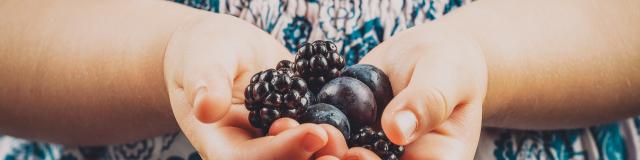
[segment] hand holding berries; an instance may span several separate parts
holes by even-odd
[[[379,45],[364,57],[359,63],[370,64],[378,67],[387,74],[394,91],[395,95],[383,111],[381,118],[381,126],[388,139],[396,144],[405,145],[402,159],[473,159],[479,138],[483,111],[482,107],[487,85],[487,67],[484,61],[484,55],[472,39],[456,32],[440,30],[435,33],[430,30],[438,27],[421,26],[404,31]],[[373,153],[353,152],[349,151],[346,156],[354,156]]]
[[[388,78],[382,71],[371,65],[354,65],[343,70],[344,60],[337,52],[335,45],[331,42],[325,41],[314,41],[316,42],[302,44],[294,62],[283,60],[278,63],[274,69],[270,69],[254,74],[245,90],[245,101],[246,109],[250,111],[248,118],[253,127],[261,129],[264,134],[269,132],[273,122],[280,118],[287,117],[305,123],[328,124],[338,129],[350,146],[356,147],[361,146],[371,150],[384,159],[397,159],[403,154],[403,148],[392,143],[384,135],[382,131],[374,131],[369,126],[375,126],[379,127],[378,108],[384,109],[384,106],[380,107],[376,103],[386,105],[393,95]],[[376,135],[366,135],[363,129]],[[344,77],[340,77],[341,72],[345,72]],[[353,129],[362,128],[354,133]]]
[[[213,16],[203,16],[195,21],[190,21],[173,34],[165,53],[164,72],[165,80],[173,115],[181,129],[203,159],[308,159],[330,142],[330,135],[323,126],[315,124],[304,124],[290,123],[290,119],[286,118],[270,123],[278,128],[287,128],[286,130],[274,131],[267,136],[263,136],[260,131],[252,127],[247,117],[249,113],[242,104],[245,100],[244,90],[255,73],[274,66],[282,59],[293,59],[290,53],[271,36],[250,24],[230,16],[217,15]],[[268,101],[270,106],[287,106],[287,102],[298,100],[305,96],[302,85],[290,76],[291,72],[274,70],[262,77],[263,82],[255,83],[256,99],[245,99],[255,103]],[[296,115],[294,110],[288,109],[277,110],[279,115]],[[299,91],[291,96],[286,96],[291,90]],[[264,112],[269,116],[273,116],[276,112]],[[279,93],[270,95],[264,93]],[[289,105],[296,106],[305,104]]]

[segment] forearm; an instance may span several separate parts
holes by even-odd
[[[484,125],[489,126],[530,129],[549,129],[585,126],[608,122],[640,114],[640,29],[640,9],[640,1],[624,0],[611,1],[577,0],[550,1],[532,0],[517,1],[503,0],[480,0],[453,12],[433,24],[435,28],[453,28],[469,35],[477,41],[485,54],[489,72],[488,91],[484,106]]]
[[[0,2],[0,42],[0,83],[0,133],[23,137],[62,143],[79,144],[97,144],[123,142],[165,133],[178,128],[172,116],[163,76],[163,61],[164,49],[173,31],[180,24],[202,13],[192,9],[163,1],[11,1]]]

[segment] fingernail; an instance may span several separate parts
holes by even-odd
[[[318,136],[311,133],[307,133],[303,139],[302,143],[301,141],[302,146],[306,151],[310,152],[314,152],[321,148],[323,143],[323,140],[319,137]]]
[[[408,111],[400,111],[395,114],[395,122],[397,127],[399,128],[404,140],[408,140],[409,138],[415,131],[417,123],[417,119],[415,115],[412,112]]]

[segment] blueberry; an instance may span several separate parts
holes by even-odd
[[[376,119],[376,104],[373,93],[370,90],[365,84],[356,79],[349,77],[339,77],[327,83],[318,93],[318,99],[319,103],[324,103],[331,104],[337,107],[349,117],[351,126],[358,128],[365,125],[372,125]]]
[[[343,136],[348,140],[350,136],[350,125],[347,116],[342,113],[339,109],[332,105],[323,103],[319,103],[310,106],[304,114],[300,117],[302,122],[305,123],[328,124],[335,127],[342,132]]]
[[[376,100],[377,107],[377,117],[380,118],[386,106],[391,100],[393,97],[393,91],[388,76],[381,70],[372,65],[366,64],[357,64],[348,67],[343,70],[341,76],[351,77],[357,79],[367,85],[372,92]]]

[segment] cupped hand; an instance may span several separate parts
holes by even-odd
[[[487,71],[482,52],[471,38],[441,27],[422,25],[402,32],[374,48],[360,63],[371,64],[380,68],[389,76],[395,96],[385,109],[381,118],[381,124],[385,133],[392,142],[401,145],[406,145],[402,159],[473,159],[479,138],[481,124],[482,106],[487,86]],[[345,158],[374,159],[379,158],[372,152],[362,148],[352,148],[346,153]]]
[[[208,159],[310,159],[316,152],[328,155],[336,155],[346,152],[346,148],[340,149],[344,142],[332,137],[343,136],[324,126],[315,124],[299,124],[290,118],[280,119],[273,124],[268,135],[264,136],[249,124],[247,111],[244,106],[244,99],[243,92],[253,74],[265,69],[274,67],[281,60],[293,58],[286,49],[266,33],[253,26],[234,17],[222,15],[205,15],[193,19],[190,23],[185,25],[174,33],[165,53],[165,79],[174,115],[183,132],[203,158]]]

